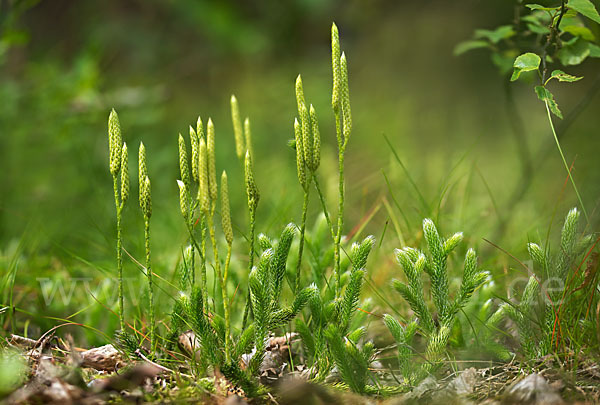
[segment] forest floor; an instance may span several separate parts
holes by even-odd
[[[5,342],[17,355],[25,359],[28,366],[28,378],[15,390],[0,401],[7,404],[50,403],[70,404],[143,403],[276,404],[382,404],[388,405],[405,404],[562,404],[566,403],[589,404],[600,402],[600,365],[592,361],[581,361],[577,364],[566,364],[550,357],[541,359],[535,364],[521,364],[515,361],[483,368],[448,369],[427,378],[409,392],[390,396],[359,396],[334,384],[311,384],[303,375],[306,367],[296,364],[294,373],[289,372],[282,358],[290,353],[284,337],[271,339],[270,350],[261,370],[261,381],[268,389],[261,397],[248,399],[239,388],[232,386],[219,374],[200,379],[193,377],[185,366],[168,368],[153,362],[140,351],[136,352],[137,358],[129,358],[111,345],[86,350],[76,347],[68,334],[62,338],[50,333],[38,341],[14,335]],[[379,376],[379,381],[393,381],[396,377],[384,369],[372,371]]]

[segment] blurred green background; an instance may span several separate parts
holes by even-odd
[[[454,57],[453,48],[478,28],[491,28],[511,22],[514,2],[502,0],[424,1],[304,0],[190,1],[130,0],[126,1],[0,0],[0,269],[4,276],[17,270],[11,299],[19,309],[17,326],[42,330],[56,323],[43,315],[64,318],[81,310],[74,318],[102,329],[118,324],[79,286],[69,304],[56,299],[47,307],[39,278],[87,278],[108,297],[115,289],[99,280],[114,276],[115,212],[108,162],[107,119],[111,107],[117,109],[130,156],[133,196],[137,194],[137,146],[142,139],[147,148],[154,207],[152,221],[154,270],[171,281],[186,234],[178,203],[178,133],[186,134],[198,115],[215,122],[217,141],[217,171],[228,170],[234,225],[239,232],[245,232],[247,219],[241,169],[234,150],[228,98],[235,92],[243,115],[252,120],[256,177],[262,198],[258,211],[258,231],[276,237],[285,223],[301,219],[301,189],[296,179],[294,153],[287,143],[293,136],[292,125],[295,114],[294,80],[302,72],[307,100],[317,108],[323,141],[322,183],[334,213],[337,189],[335,133],[330,105],[330,25],[336,21],[348,60],[354,129],[347,151],[347,232],[360,228],[385,240],[369,268],[375,285],[384,289],[400,270],[392,263],[392,248],[417,241],[422,217],[431,216],[439,223],[443,234],[464,230],[468,243],[481,251],[481,260],[499,278],[516,273],[514,261],[482,240],[487,238],[524,260],[526,241],[542,239],[552,221],[560,219],[577,202],[551,136],[543,107],[528,83],[509,84],[524,125],[522,134],[515,137],[507,111],[507,78],[499,75],[485,50]],[[597,229],[600,182],[599,146],[600,96],[591,91],[600,70],[600,61],[594,58],[568,72],[586,77],[581,82],[552,88],[566,114],[587,96],[589,102],[564,134],[562,144],[591,219],[590,229]],[[134,258],[143,257],[143,220],[133,197],[124,212],[125,247]],[[533,155],[531,184],[518,194],[519,185],[528,179],[520,169],[524,141]],[[134,261],[126,260],[125,274],[135,280],[142,276]],[[385,139],[385,135],[420,190],[415,190]],[[309,224],[315,220],[319,207],[313,199]],[[171,306],[165,302],[159,310],[165,315]],[[244,243],[235,247],[243,260]]]

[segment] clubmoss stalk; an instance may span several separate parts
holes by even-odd
[[[150,312],[149,328],[150,334],[150,352],[153,356],[155,348],[155,313],[154,304],[153,281],[153,273],[151,267],[150,232],[150,218],[152,214],[151,185],[147,171],[146,154],[144,145],[140,142],[139,155],[139,204],[143,215],[144,221],[145,258],[145,265],[148,284]]]
[[[300,237],[298,251],[298,259],[296,269],[295,292],[299,291],[300,286],[301,268],[303,253],[306,219],[308,207],[309,189],[309,183],[307,180],[307,172],[304,155],[304,139],[301,125],[296,118],[294,121],[294,131],[296,143],[296,152],[297,172],[299,181],[303,189],[303,207],[300,231]]]
[[[252,163],[252,159],[249,151],[246,151],[244,169],[247,198],[249,213],[249,254],[248,273],[250,274],[254,265],[254,258],[255,252],[254,248],[255,230],[256,210],[260,196],[254,178]],[[250,307],[250,291],[249,289],[246,307],[243,319],[243,328],[245,327]]]
[[[307,170],[304,151],[306,150],[304,144],[306,141],[303,132],[304,127],[295,118],[294,125],[294,132],[296,143],[296,152],[297,172],[299,181],[303,189],[303,206],[300,233],[300,238],[298,252],[298,259],[296,269],[295,290],[293,291],[298,292],[300,287],[301,267],[303,254],[304,240],[306,225],[306,220],[308,208],[310,176],[307,180]],[[303,108],[304,111],[306,111],[305,105],[299,103],[299,109]],[[297,97],[298,95],[298,84],[296,89]]]
[[[334,269],[336,284],[336,297],[340,297],[341,291],[340,246],[343,227],[344,200],[345,196],[344,169],[344,158],[345,150],[352,128],[352,122],[349,95],[347,64],[345,53],[340,54],[339,33],[334,23],[332,29],[332,66],[333,78],[332,105],[335,117],[336,127],[336,134],[338,145],[338,160],[339,182],[338,211],[337,228],[334,243]]]
[[[233,238],[233,231],[231,223],[227,176],[224,170],[221,177],[221,215],[223,232],[227,243],[227,254],[224,267],[223,275],[221,279],[221,284],[223,304],[225,317],[225,345],[226,349],[225,354],[227,363],[231,362],[229,350],[231,344],[230,339],[231,334],[229,301],[227,289],[227,284],[228,272],[231,258]]]
[[[197,198],[202,217],[202,221],[201,250],[203,259],[201,269],[201,283],[202,291],[207,292],[206,259],[206,240],[205,236],[207,224],[207,218],[210,208],[210,196],[208,178],[208,161],[206,143],[204,137],[199,137],[199,162],[198,166],[199,174],[199,179],[198,194]],[[208,302],[207,299],[207,294],[203,294],[203,298],[205,301],[205,308]]]
[[[124,190],[123,186],[119,187],[119,181],[123,182],[124,178],[129,185],[128,173],[120,175],[123,159],[123,155],[127,156],[127,148],[123,147],[120,123],[116,111],[112,108],[108,121],[109,153],[109,166],[110,172],[113,178],[113,188],[115,201],[117,233],[117,244],[116,248],[117,252],[118,290],[118,301],[119,311],[120,331],[125,332],[124,310],[123,287],[122,239],[122,211],[129,192],[128,185],[126,188],[127,191],[125,195],[121,194]],[[123,171],[127,172],[127,168]],[[125,153],[122,152],[125,148]]]
[[[191,269],[190,287],[193,287],[195,280],[195,253],[197,242],[196,244],[193,231],[194,221],[194,212],[197,205],[197,200],[192,199],[193,192],[191,187],[192,179],[195,185],[199,180],[198,174],[199,154],[199,141],[197,133],[192,126],[189,126],[189,134],[191,149],[191,167],[192,177],[190,183],[186,185],[188,197],[186,201],[188,202],[188,215],[184,217],[189,234],[192,241],[189,264]],[[202,127],[202,122],[199,116],[198,118],[197,126],[201,129]],[[203,254],[199,248],[198,251],[203,257]],[[184,173],[182,169],[181,176],[184,177]],[[180,162],[181,160],[181,149],[180,151]],[[187,163],[187,152],[185,158]]]
[[[300,236],[298,255],[298,260],[296,270],[296,274],[295,287],[294,292],[297,293],[300,291],[301,267],[303,252],[306,223],[309,199],[309,188],[304,193],[303,204],[303,208],[301,221]]]

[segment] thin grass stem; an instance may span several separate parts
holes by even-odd
[[[586,219],[586,222],[589,223],[590,222],[584,205],[577,187],[575,183],[571,172],[567,163],[558,139],[551,116],[551,112],[547,100],[544,100],[546,108],[548,119],[555,141],[563,163],[575,192],[582,210]]]

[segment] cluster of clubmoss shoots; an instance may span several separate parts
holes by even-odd
[[[119,314],[120,326],[121,331],[125,332],[124,310],[123,287],[122,239],[122,229],[121,222],[123,209],[129,195],[128,153],[126,144],[122,140],[121,129],[118,116],[114,108],[109,115],[108,124],[109,150],[109,166],[111,174],[113,178],[113,183],[117,222],[117,257]]]
[[[528,252],[539,273],[531,275],[527,284],[517,304],[506,304],[501,307],[506,315],[515,323],[519,331],[520,342],[525,355],[531,359],[546,356],[554,351],[563,353],[576,352],[576,347],[567,348],[570,343],[577,341],[577,336],[589,336],[594,332],[590,322],[581,321],[582,310],[586,312],[590,305],[589,298],[593,295],[594,283],[590,282],[590,270],[579,271],[586,261],[594,263],[590,256],[593,239],[592,235],[581,236],[577,234],[580,212],[574,207],[566,215],[561,233],[560,246],[555,254],[551,254],[550,246],[544,247],[532,242],[528,244]]]
[[[297,266],[296,270],[295,291],[299,291],[300,287],[301,266],[303,253],[304,239],[308,207],[310,186],[313,178],[316,180],[315,174],[320,164],[320,134],[316,112],[312,104],[307,109],[304,93],[301,75],[297,76],[295,90],[300,123],[296,117],[294,120],[294,130],[296,153],[297,172],[299,181],[303,189],[304,195]]]
[[[149,328],[150,334],[150,353],[154,353],[156,341],[155,338],[155,313],[154,302],[153,273],[150,258],[151,253],[150,248],[150,218],[152,214],[151,185],[150,180],[148,175],[145,145],[141,142],[139,148],[138,165],[139,205],[143,215],[144,223],[145,257],[145,267],[148,284],[150,312]]]
[[[384,315],[384,321],[398,344],[398,360],[406,384],[413,384],[426,375],[441,362],[458,311],[467,304],[475,290],[487,280],[488,273],[478,268],[476,252],[472,249],[468,250],[465,257],[461,287],[453,301],[449,296],[447,265],[447,258],[463,239],[463,234],[459,232],[446,239],[441,238],[433,222],[429,219],[424,219],[423,230],[429,252],[428,256],[416,249],[407,247],[396,250],[396,259],[401,266],[407,279],[406,283],[394,279],[393,286],[408,303],[417,318],[403,327],[392,315]],[[411,349],[412,339],[418,329],[427,340],[426,361],[416,372],[412,362],[413,354]],[[438,323],[434,321],[434,316],[425,302],[423,283],[421,278],[424,271],[431,278],[431,292],[437,312]]]
[[[339,180],[338,214],[334,245],[334,269],[336,280],[336,295],[339,297],[341,293],[340,244],[343,226],[344,198],[345,194],[344,173],[344,157],[346,146],[352,130],[352,120],[349,95],[348,74],[347,63],[345,53],[340,53],[340,46],[339,35],[337,26],[333,23],[331,32],[333,85],[332,94],[332,106],[335,116],[336,134],[338,146]]]
[[[190,139],[192,143],[192,176],[198,184],[198,188],[196,201],[192,201],[189,190],[190,178],[187,151],[183,137],[179,135],[179,159],[180,171],[182,179],[177,181],[180,193],[180,208],[189,231],[193,246],[199,251],[203,263],[202,286],[202,291],[206,293],[206,278],[205,274],[206,260],[204,239],[206,235],[202,234],[202,247],[198,246],[194,238],[193,226],[194,212],[197,206],[208,231],[213,253],[215,277],[219,282],[221,290],[225,322],[225,361],[230,362],[230,316],[228,295],[226,286],[228,270],[231,257],[233,238],[233,232],[231,223],[227,181],[227,173],[223,172],[221,178],[221,221],[227,245],[227,255],[224,268],[222,271],[220,261],[214,221],[214,215],[219,197],[216,170],[215,145],[215,132],[214,123],[210,117],[207,123],[206,140],[203,134],[202,120],[198,118],[198,133],[190,129]],[[204,305],[207,305],[207,294],[203,294]],[[192,288],[194,283],[193,278],[190,283]]]

